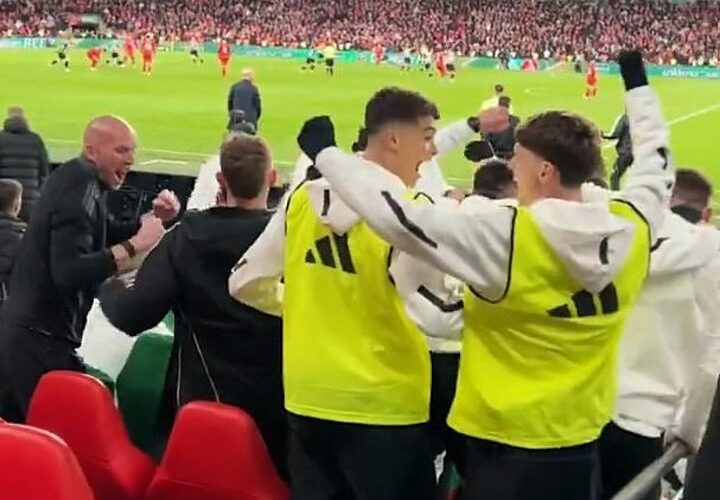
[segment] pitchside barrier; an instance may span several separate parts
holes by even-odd
[[[120,221],[135,220],[152,209],[152,202],[161,190],[168,189],[175,193],[181,204],[180,218],[186,209],[188,200],[195,184],[196,177],[192,176],[154,173],[138,171],[129,171],[125,182],[121,188],[115,191],[111,191],[108,196],[108,211],[111,216]],[[271,187],[268,201],[268,205],[272,208],[276,206],[288,186]],[[57,168],[60,164],[55,162],[51,166],[51,170]]]
[[[714,79],[720,79],[720,67],[676,65],[662,65],[648,64],[647,71],[650,76]],[[311,49],[305,48],[268,47],[253,45],[235,45],[232,52],[238,56],[275,58],[305,60]],[[56,46],[59,40],[52,38],[30,38],[10,37],[0,39],[0,48],[47,48]],[[538,71],[554,69],[566,63],[552,59],[540,59],[529,65],[529,59],[511,58],[507,62],[507,70],[531,70]],[[499,60],[495,58],[482,57],[459,57],[457,62],[461,66],[485,68],[495,68],[499,66]],[[344,62],[372,61],[374,57],[371,51],[339,50],[335,59]],[[99,45],[121,47],[122,40],[103,38],[80,38],[75,40],[78,48],[86,48]],[[161,49],[167,51],[188,51],[188,43],[164,41],[160,45]],[[599,62],[596,67],[600,73],[619,74],[619,66],[613,62]],[[387,52],[386,61],[392,64],[401,64],[403,57],[403,53]],[[203,51],[210,53],[217,53],[217,44],[209,42],[203,44]],[[568,61],[566,65],[570,69],[575,63]],[[414,62],[417,62],[417,55],[413,55]]]

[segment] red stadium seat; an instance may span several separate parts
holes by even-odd
[[[148,490],[146,500],[287,500],[290,492],[276,472],[257,427],[251,417],[236,407],[216,403],[196,401],[188,404],[181,408],[174,424],[163,460]]]
[[[139,500],[143,498],[148,485],[155,472],[155,466],[150,458],[133,446],[129,439],[121,417],[107,388],[98,380],[86,374],[66,371],[52,371],[42,377],[33,395],[27,417],[27,424],[51,431],[65,440],[76,455],[97,500]]]
[[[0,497],[4,500],[93,500],[93,494],[73,453],[64,441],[49,432],[27,426],[12,424],[2,424],[0,428]]]

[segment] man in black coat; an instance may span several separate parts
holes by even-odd
[[[507,160],[511,159],[514,153],[515,139],[515,132],[517,127],[520,123],[520,119],[516,116],[511,114],[509,116],[509,126],[501,132],[483,134],[483,139],[487,141],[492,147],[495,153],[499,158]],[[511,106],[511,101],[510,97],[502,95],[498,99],[499,106],[505,108],[510,114]]]
[[[148,252],[164,234],[162,222],[174,219],[179,209],[179,203],[172,193],[164,192],[154,202],[154,214],[144,216],[142,223],[119,224],[109,221],[106,202],[107,191],[120,187],[133,163],[136,144],[134,130],[123,120],[109,115],[93,119],[85,130],[83,152],[81,156],[66,163],[49,177],[24,237],[10,280],[9,295],[0,315],[0,414],[4,419],[23,422],[33,392],[41,376],[47,371],[60,369],[84,371],[84,367],[75,350],[80,344],[88,313],[99,285],[111,275],[130,268],[134,254]]]
[[[8,111],[8,116],[0,133],[0,179],[15,179],[23,185],[23,199],[20,218],[27,222],[34,206],[40,196],[42,186],[49,173],[49,164],[47,150],[40,136],[30,130],[22,109],[18,107],[11,107]]]
[[[229,118],[236,111],[244,111],[245,121],[252,124],[257,132],[258,124],[262,112],[260,95],[257,87],[253,82],[254,75],[250,68],[245,68],[242,72],[242,76],[241,80],[232,86],[229,93],[227,108]]]
[[[234,300],[228,293],[228,278],[234,265],[263,231],[271,216],[267,209],[268,192],[275,179],[268,148],[261,139],[243,134],[230,134],[220,153],[221,172],[216,175],[221,189],[218,206],[202,211],[187,212],[179,224],[170,230],[142,264],[131,288],[127,290],[120,280],[112,280],[102,287],[99,297],[103,311],[114,326],[130,335],[137,335],[159,323],[171,309],[175,315],[174,347],[166,381],[164,404],[166,420],[170,422],[178,407],[194,400],[211,400],[239,406],[254,417],[280,473],[286,473],[286,427],[282,385],[282,319],[258,311]]]
[[[19,250],[20,244],[26,228],[25,222],[18,218],[22,202],[22,186],[19,182],[9,179],[0,179],[0,306],[7,298],[8,283],[12,268]]]
[[[633,162],[633,158],[632,141],[630,131],[629,121],[626,113],[623,113],[616,121],[610,134],[603,134],[603,139],[616,141],[616,148],[617,158],[614,165],[610,180],[611,189],[615,190],[619,190],[621,177]]]

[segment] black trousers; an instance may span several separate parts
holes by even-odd
[[[446,450],[448,461],[455,465],[461,475],[464,469],[465,443],[465,437],[451,429],[447,424],[447,418],[455,395],[459,365],[460,353],[448,353],[430,352],[432,373],[431,386],[430,419],[430,425],[433,441],[434,451],[436,455]]]
[[[483,440],[468,438],[466,466],[466,484],[461,500],[596,500],[598,487],[597,482],[597,442],[568,448],[535,450],[519,448]]]
[[[602,491],[601,499],[605,500],[610,499],[625,486],[647,466],[662,456],[663,450],[662,438],[648,438],[625,430],[611,422],[604,428],[599,443],[599,449]],[[644,500],[658,500],[661,493],[661,486],[659,482],[650,494],[644,497]]]
[[[427,424],[404,426],[380,426],[332,422],[290,414],[290,468],[293,500],[433,500],[435,491],[435,480],[432,449]]]
[[[85,368],[73,345],[64,340],[53,338],[34,331],[3,323],[0,327],[0,416],[7,421],[18,423],[24,423],[32,395],[42,375],[53,370],[68,370],[85,372]]]
[[[711,412],[708,420],[706,432],[689,474],[684,491],[684,500],[716,500],[718,496],[718,471],[720,467],[720,378],[717,385]]]

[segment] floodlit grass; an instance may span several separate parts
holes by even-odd
[[[608,130],[624,105],[619,76],[601,76],[599,98],[589,101],[582,99],[584,76],[565,71],[528,73],[461,68],[455,82],[429,78],[418,70],[406,75],[396,67],[365,64],[337,64],[335,78],[328,78],[321,67],[313,73],[300,73],[300,62],[274,59],[233,59],[230,79],[222,80],[214,55],[206,54],[204,65],[193,65],[186,53],[159,53],[153,75],[144,78],[138,67],[119,68],[103,65],[98,72],[90,72],[83,50],[70,52],[72,67],[69,73],[49,64],[54,52],[48,49],[22,51],[0,50],[0,106],[21,105],[26,109],[33,128],[46,139],[53,160],[63,160],[77,154],[83,126],[94,115],[112,113],[125,117],[138,131],[139,147],[136,169],[193,174],[204,159],[216,151],[225,129],[227,90],[245,64],[254,68],[263,99],[263,114],[259,133],[269,141],[277,165],[286,170],[298,156],[295,137],[303,121],[316,114],[330,114],[334,120],[340,145],[349,148],[362,121],[364,103],[374,91],[383,86],[396,85],[418,90],[436,102],[442,115],[441,124],[476,113],[482,101],[490,96],[494,84],[503,83],[512,99],[515,112],[522,118],[549,108],[574,110],[590,118],[601,128]],[[720,155],[712,148],[720,144],[720,82],[715,80],[654,79],[652,83],[662,97],[666,119],[671,123],[672,145],[677,165],[697,167],[709,173],[720,187]],[[456,184],[469,185],[470,169],[458,151],[441,162],[448,178]],[[605,150],[608,167],[613,163],[614,150],[610,144]]]

